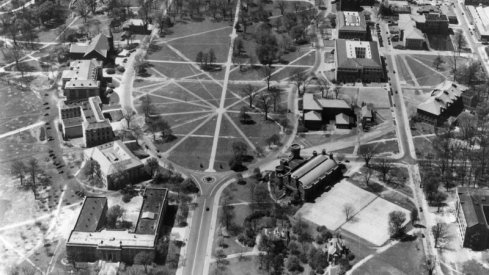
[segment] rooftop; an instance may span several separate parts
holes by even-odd
[[[102,103],[100,97],[96,96],[97,97],[91,97],[86,101],[81,102],[82,113],[83,111],[84,122],[86,130],[101,128],[110,127],[110,123],[103,115],[100,106]]]
[[[351,122],[351,117],[343,113],[339,113],[341,114],[337,114],[335,118],[335,123],[338,124],[350,124]]]
[[[322,118],[320,113],[315,111],[309,111],[304,114],[304,120],[309,121],[322,121]]]
[[[473,19],[474,24],[477,30],[480,35],[485,35],[485,36],[489,35],[489,7],[485,7],[479,6],[476,7],[472,6],[466,6]]]
[[[379,53],[378,46],[376,42],[363,41],[354,41],[341,39],[337,39],[336,42],[336,50],[335,50],[337,66],[339,68],[361,68],[365,67],[376,68],[382,69],[382,62]]]
[[[341,99],[333,99],[319,98],[315,98],[313,94],[304,94],[303,101],[303,110],[312,111],[322,111],[324,107],[325,108],[329,109],[334,108],[342,108],[349,109],[350,107],[347,102]]]
[[[85,155],[93,159],[99,163],[101,171],[104,175],[110,175],[118,171],[119,169],[126,170],[139,166],[144,165],[125,145],[121,140],[117,140],[112,142],[111,142],[94,147],[86,149],[85,151]]]
[[[86,56],[93,52],[97,52],[98,53],[105,58],[107,57],[107,54],[110,49],[110,45],[109,42],[108,37],[101,33],[100,32],[97,36],[93,37],[89,43],[87,44],[71,44],[70,51],[70,53],[80,53]]]
[[[404,31],[404,35],[403,40],[410,39],[419,39],[424,40],[425,37],[421,30],[417,29],[416,27],[416,23],[412,20],[411,15],[407,14],[400,14],[399,17],[399,21],[398,25],[400,29]]]
[[[162,218],[160,216],[163,212],[164,202],[166,199],[168,193],[168,189],[152,188],[147,188],[143,195],[144,198],[140,213],[136,227],[135,233],[140,234],[155,234],[157,231],[160,219]]]
[[[62,74],[62,80],[67,81],[65,85],[65,89],[71,89],[93,87],[100,88],[100,83],[98,80],[98,70],[102,67],[102,63],[94,59],[90,60],[77,60],[70,63],[70,67],[68,70],[64,70]]]
[[[102,247],[119,247],[128,246],[149,247],[153,247],[155,242],[155,235],[144,235],[131,233],[127,230],[122,231],[120,230],[107,230],[105,229],[99,232],[84,232],[73,230],[69,238],[68,244],[72,244],[94,245]]]
[[[103,197],[86,197],[74,228],[75,231],[86,232],[95,232],[98,228],[99,221],[102,217],[104,208],[107,203],[107,198]]]
[[[418,110],[422,110],[428,113],[435,115],[439,115],[445,111],[454,101],[461,96],[464,91],[468,90],[468,87],[458,84],[456,84],[450,81],[446,81],[437,86],[432,92],[430,97],[422,103],[417,106]]]
[[[462,208],[468,228],[469,227],[479,224],[488,227],[488,222],[489,218],[487,214],[489,209],[489,189],[474,188],[466,187],[459,187],[457,190]]]
[[[364,15],[361,13],[350,11],[345,11],[343,12],[339,12],[338,21],[338,25],[339,29],[344,30],[366,31],[366,24]]]
[[[291,173],[291,177],[296,179],[301,182],[302,186],[305,188],[312,186],[319,178],[328,173],[337,167],[337,162],[329,157],[328,155],[319,154],[313,157],[304,163]]]

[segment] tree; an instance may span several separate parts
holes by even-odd
[[[76,1],[75,5],[75,9],[82,18],[84,19],[84,23],[88,22],[87,21],[88,16],[90,12],[90,7],[88,6],[86,1],[80,0],[82,1]]]
[[[439,245],[444,243],[447,241],[448,237],[448,225],[445,223],[436,222],[438,223],[432,227],[432,232],[434,237],[435,245],[434,243],[435,248],[439,247]]]
[[[112,229],[116,228],[116,224],[118,219],[122,217],[125,212],[125,210],[119,205],[114,205],[109,208],[106,215],[106,227],[110,229]]]
[[[223,197],[222,208],[221,220],[227,230],[229,230],[230,229],[232,220],[234,216],[234,208],[231,204],[230,206],[230,197],[228,196]]]
[[[253,108],[253,104],[255,96],[256,96],[255,89],[252,85],[248,84],[241,89],[241,93],[242,97],[248,97],[249,105],[250,108]]]
[[[93,186],[97,186],[101,184],[102,182],[102,177],[100,165],[98,162],[90,158],[86,161],[83,173],[88,179],[88,180]]]
[[[404,212],[398,211],[393,211],[389,213],[389,219],[388,223],[389,227],[389,231],[392,238],[400,237],[404,235],[404,229],[405,231],[404,224],[405,220],[406,222],[406,215]]]
[[[34,158],[30,158],[27,164],[27,168],[30,174],[32,182],[32,190],[34,194],[35,198],[37,198],[36,181],[37,176],[40,171],[38,160]]]
[[[273,134],[273,135],[266,139],[267,146],[268,145],[276,145],[280,144],[280,136],[277,134]]]
[[[125,111],[124,116],[123,116],[126,121],[127,125],[127,128],[131,128],[131,123],[134,119],[136,114],[132,109],[128,108]]]
[[[371,175],[372,177],[373,172],[371,167],[366,167],[366,171],[363,174],[365,182],[366,185],[369,186]]]
[[[278,57],[279,52],[279,48],[277,40],[275,36],[274,36],[273,36],[270,32],[266,33],[262,36],[262,41],[258,41],[259,43],[256,48],[256,55],[258,59],[262,65],[265,65],[270,67],[273,63]]]
[[[160,124],[160,136],[163,142],[167,142],[173,139],[174,138],[172,129],[168,122],[165,120],[161,119]]]
[[[443,206],[443,202],[447,199],[447,195],[445,193],[437,191],[433,196],[433,200],[436,204],[437,208],[438,207],[437,211],[440,212],[441,206]]]
[[[248,147],[244,142],[238,141],[236,141],[232,143],[232,148],[233,152],[236,157],[240,157],[246,156]]]
[[[424,269],[429,272],[427,273],[430,275],[432,275],[435,269],[437,264],[436,263],[436,256],[432,255],[428,255],[425,260],[422,264],[423,269]]]
[[[375,147],[367,145],[363,145],[365,146],[360,146],[359,152],[360,156],[364,159],[366,167],[370,167],[370,161],[377,153],[377,149],[376,151]]]
[[[287,6],[287,5],[286,1],[282,0],[278,0],[277,2],[276,0],[276,4],[279,9],[280,9],[281,15],[284,15],[285,10]]]
[[[261,71],[264,77],[264,79],[267,85],[267,90],[270,91],[270,83],[272,79],[272,77],[273,69],[269,66],[262,66],[262,70]]]
[[[25,174],[27,170],[27,168],[23,162],[19,160],[15,160],[11,165],[10,170],[10,174],[15,177],[18,177],[22,187],[23,185],[23,181],[25,177]]]
[[[141,97],[141,108],[145,116],[145,119],[148,120],[152,112],[153,108],[152,101],[148,94],[144,95],[146,96]]]
[[[300,261],[298,257],[294,255],[290,255],[287,259],[286,267],[289,271],[294,272],[302,272],[303,270],[302,265],[301,267]]]
[[[382,174],[382,178],[384,182],[387,180],[386,178],[389,173],[393,167],[392,163],[385,158],[382,158],[374,164],[374,167]]]
[[[466,43],[467,43],[461,30],[457,31],[456,32],[453,39],[454,43],[454,52],[455,50],[458,54],[459,57],[460,55],[460,53],[466,45]]]
[[[268,120],[268,113],[270,110],[272,106],[272,102],[268,94],[262,92],[262,93],[259,94],[257,100],[258,100],[258,104],[257,104],[263,111],[265,116],[265,120]]]
[[[209,59],[209,63],[212,67],[216,61],[216,56],[214,50],[211,48],[208,53]]]
[[[346,222],[350,220],[351,219],[353,215],[355,210],[353,205],[349,203],[343,205],[343,212],[345,216]]]
[[[146,163],[147,170],[148,170],[150,175],[153,177],[155,177],[159,172],[159,168],[160,168],[158,160],[155,158],[149,158]]]
[[[6,51],[2,50],[2,53],[7,62],[14,62],[16,70],[21,72],[23,78],[25,72],[24,67],[21,66],[21,61],[24,56],[25,56],[25,51],[20,45],[14,44],[9,49],[8,47]]]
[[[154,254],[149,252],[142,252],[144,251],[137,253],[134,257],[134,263],[138,265],[143,265],[144,267],[145,273],[148,274],[147,266],[152,264],[152,263],[154,259]]]
[[[419,213],[417,208],[415,208],[411,210],[410,215],[410,219],[413,225],[416,221],[420,220],[419,219]]]
[[[200,50],[197,54],[196,58],[196,62],[200,64],[201,67],[203,67],[204,63],[204,53],[201,51]]]
[[[222,249],[218,249],[216,252],[216,262],[218,266],[222,266],[225,262],[225,260],[227,257],[227,256],[223,250]]]
[[[298,68],[293,70],[290,76],[290,79],[294,84],[297,88],[299,95],[303,95],[305,93],[307,86],[309,83],[309,77],[304,70]]]
[[[245,50],[245,48],[244,43],[242,39],[239,38],[235,40],[235,49],[237,53],[236,55],[239,56],[241,56],[242,52],[246,51]]]
[[[437,69],[435,70],[439,70],[439,68],[444,62],[445,64],[445,62],[441,56],[440,55],[436,55],[438,56],[434,59],[433,64],[433,66]]]

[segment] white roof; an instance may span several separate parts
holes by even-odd
[[[118,140],[111,142],[91,148],[86,149],[84,153],[86,157],[91,158],[96,161],[100,164],[101,171],[103,175],[107,176],[112,174],[116,172],[119,167],[126,170],[139,166],[143,165],[142,161],[133,154],[122,141]]]
[[[316,99],[314,99],[314,96],[315,95],[306,93],[303,97],[303,109],[306,110],[312,110],[321,111],[322,109],[322,108],[318,103]]]
[[[430,97],[424,102],[418,105],[418,109],[435,115],[439,115],[451,104],[455,101],[462,95],[462,93],[468,89],[467,87],[459,84],[456,84],[450,81],[447,81],[437,86],[432,92]]]
[[[335,120],[336,124],[350,124],[350,117],[347,115],[343,113],[341,113],[336,115]]]
[[[350,109],[350,107],[347,102],[343,101],[345,100],[335,99],[325,99],[321,98],[323,99],[318,99],[319,104],[324,108],[345,108]]]
[[[304,114],[304,120],[309,121],[320,121],[322,120],[321,115],[319,112],[313,111],[309,111]]]
[[[99,232],[90,232],[72,231],[67,243],[68,244],[96,245],[99,247],[117,247],[119,248],[125,246],[147,247],[149,248],[153,247],[155,242],[155,234],[148,235],[142,234],[137,234],[131,233],[127,230],[123,231],[119,230],[107,230],[105,229]]]

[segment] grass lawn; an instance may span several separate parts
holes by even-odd
[[[177,54],[165,44],[156,44],[162,39],[159,39],[155,44],[151,46],[145,58],[151,62],[151,60],[173,61],[187,61],[181,57]]]
[[[274,122],[270,120],[264,120],[264,115],[260,114],[250,114],[251,119],[256,123],[252,124],[242,124],[239,120],[239,113],[228,113],[231,118],[240,128],[243,132],[248,138],[259,139],[256,146],[262,146],[265,144],[265,140],[271,136],[275,134],[279,134],[280,130],[279,126]]]
[[[173,161],[178,164],[191,169],[198,170],[204,170],[208,168],[212,145],[212,138],[189,137],[175,149],[170,153],[169,160]]]
[[[259,261],[257,256],[249,256],[251,257],[246,257],[241,261],[237,258],[229,259],[227,264],[222,267],[218,268],[216,263],[211,263],[210,270],[209,274],[214,274],[219,275],[217,274],[236,275],[265,275],[270,272],[263,270],[259,269]]]
[[[173,33],[165,36],[163,40],[167,41],[177,39],[175,38],[183,37],[200,33],[212,30],[221,29],[226,28],[229,35],[232,28],[229,24],[231,23],[226,21],[218,22],[213,22],[208,19],[201,22],[185,21],[179,21],[170,29]],[[204,33],[202,36],[206,36]],[[179,40],[174,40],[177,41]]]
[[[382,198],[399,206],[410,211],[411,209],[415,209],[416,208],[413,202],[404,196],[400,194],[388,190],[385,191],[380,194]]]
[[[415,147],[417,157],[422,158],[426,158],[429,154],[433,154],[434,153],[433,144],[432,142],[433,138],[423,137],[419,137],[417,138],[413,138],[413,140]]]
[[[394,154],[399,152],[399,146],[397,140],[391,140],[387,141],[384,141],[360,145],[359,151],[363,149],[363,147],[373,147],[379,154],[384,153],[394,153]]]
[[[176,64],[168,62],[169,63],[157,62],[151,62],[152,66],[148,71],[154,77],[163,77],[180,79],[181,78],[194,75],[200,73],[196,68],[191,65],[187,64]]]
[[[409,85],[414,85],[414,83],[405,64],[403,60],[400,56],[395,56],[396,60],[397,68],[398,73],[402,80],[403,78],[404,80]]]
[[[443,51],[453,51],[454,47],[452,43],[451,39],[449,35],[438,35],[430,34],[432,35],[427,35],[429,42],[430,47],[434,50]]]
[[[425,271],[421,269],[421,264],[424,258],[424,254],[419,239],[411,242],[401,242],[390,248],[382,253],[377,255],[362,265],[353,272],[354,275],[379,275],[402,274],[424,274]]]
[[[3,103],[0,113],[0,133],[4,133],[10,131],[23,127],[36,122],[41,114],[42,103],[40,98],[32,91],[28,90],[23,91],[14,87],[9,87],[3,84],[3,88],[0,88],[0,99]]]
[[[411,69],[415,76],[419,85],[424,86],[432,86],[437,85],[445,80],[445,78],[439,74],[436,73],[426,67],[413,59],[407,55],[406,60],[408,65]]]

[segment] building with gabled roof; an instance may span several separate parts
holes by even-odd
[[[385,74],[381,57],[380,56],[378,46],[376,42],[346,40],[342,39],[337,39],[335,43],[335,55],[336,77],[336,81],[341,82],[381,82],[385,81]]]
[[[345,11],[343,12],[339,12],[337,18],[338,22],[337,26],[338,30],[338,38],[344,39],[361,40],[367,40],[367,36],[368,30],[367,25],[365,21],[365,16],[360,12]]]
[[[87,43],[82,44],[78,43],[71,44],[70,48],[69,53],[71,59],[95,59],[101,61],[107,61],[115,52],[112,33],[110,31],[108,37],[102,33],[100,33],[94,37]]]
[[[103,181],[108,190],[117,190],[125,187],[119,184],[118,185],[117,177],[122,173],[126,174],[125,181],[129,182],[133,182],[148,178],[149,175],[146,172],[144,168],[144,164],[138,157],[133,154],[123,142],[119,140],[117,140],[84,150],[84,159],[88,160],[89,159],[93,160],[99,163]]]
[[[112,262],[124,262],[132,265],[135,255],[141,252],[148,252],[154,254],[165,216],[168,200],[168,189],[160,188],[147,187],[144,191],[143,196],[143,200],[136,225],[135,230],[124,230],[108,229],[104,228],[107,209],[107,198],[103,197],[86,197],[75,227],[71,232],[66,243],[66,250],[68,257],[77,262],[92,262],[100,260]],[[81,226],[87,223],[91,226],[88,228]]]
[[[62,72],[62,81],[63,93],[66,99],[65,101],[69,102],[88,99],[89,97],[100,96],[100,92],[102,87],[102,62],[95,59],[87,59],[85,60],[77,60],[70,62],[69,69]]]
[[[462,96],[463,93],[468,90],[468,87],[449,81],[445,81],[437,86],[431,93],[430,97],[428,99],[417,106],[417,115],[419,119],[430,124],[436,125],[440,125],[450,117],[454,117],[458,116],[464,107]]]
[[[340,164],[334,159],[332,154],[327,155],[325,149],[320,155],[315,152],[310,158],[304,159],[300,156],[300,145],[294,143],[291,147],[291,156],[287,159],[282,159],[279,166],[275,168],[275,178],[280,189],[285,189],[288,194],[293,196],[297,199],[304,201],[311,201],[315,198],[321,195],[325,188],[334,184],[341,178],[344,165]]]
[[[474,188],[468,187],[459,187],[457,190],[457,203],[456,207],[457,221],[460,230],[461,238],[463,242],[463,246],[478,251],[484,250],[489,248],[489,189]]]
[[[102,103],[99,97],[90,97],[87,101],[61,102],[59,108],[63,137],[66,139],[78,138],[83,137],[85,147],[91,147],[106,143],[114,140],[114,134],[111,126],[109,120],[105,118],[101,110]]]
[[[306,128],[313,130],[321,129],[324,125],[328,124],[332,121],[340,128],[346,128],[343,122],[347,120],[350,121],[350,126],[355,124],[353,108],[342,99],[336,99],[316,98],[313,94],[307,93],[303,97],[303,121]],[[337,118],[338,114],[343,114],[342,116]],[[335,123],[342,120],[340,124]]]

